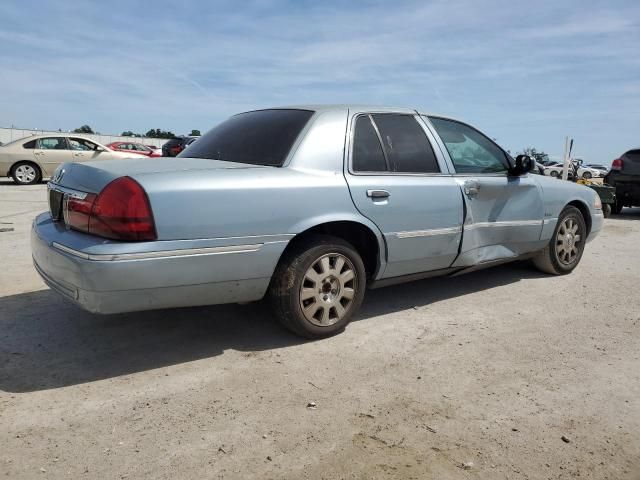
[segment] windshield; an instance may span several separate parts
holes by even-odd
[[[273,166],[282,166],[294,142],[314,112],[306,110],[288,109],[274,109],[248,112],[236,115],[217,126],[193,143],[178,156],[190,158],[203,158],[258,165]]]

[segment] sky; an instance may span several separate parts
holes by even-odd
[[[221,2],[207,0],[181,1],[67,1],[1,0],[0,5],[0,126],[69,130],[87,123],[100,133],[143,132],[155,127],[187,135],[192,129],[207,130],[234,113],[258,108],[307,103],[355,103],[414,107],[422,112],[446,114],[473,124],[514,154],[530,145],[557,158],[562,155],[565,135],[575,139],[575,156],[593,162],[609,162],[631,147],[640,147],[640,1],[563,0],[513,1],[492,0],[378,1],[283,1],[253,0]]]

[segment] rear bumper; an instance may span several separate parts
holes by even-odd
[[[263,298],[278,260],[287,243],[287,239],[264,242],[242,243],[237,239],[227,239],[227,245],[221,245],[225,239],[213,239],[214,246],[195,248],[187,241],[187,248],[174,249],[175,242],[154,242],[155,250],[150,250],[144,242],[135,244],[111,242],[111,251],[105,250],[103,243],[100,253],[92,253],[92,248],[73,248],[74,240],[85,235],[68,231],[51,221],[49,214],[42,214],[32,223],[31,244],[34,266],[43,279],[51,288],[88,311],[96,313],[115,313],[166,308],[253,301]],[[166,248],[158,250],[158,244],[165,244]],[[130,251],[134,247],[141,251]],[[125,247],[130,250],[123,253]]]

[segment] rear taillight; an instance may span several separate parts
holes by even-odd
[[[611,167],[612,170],[622,170],[623,166],[623,160],[619,158],[614,160],[613,161]]]
[[[127,241],[149,241],[157,239],[153,217],[148,198],[144,190],[136,181],[129,177],[120,177],[107,185],[98,195],[90,194],[81,200],[69,197],[65,202],[64,214],[66,224],[73,228],[90,234],[112,239]]]
[[[89,233],[112,239],[134,241],[147,241],[156,239],[155,225],[146,192],[136,181],[129,177],[120,177],[107,185],[100,193],[94,202],[89,221]]]
[[[63,212],[65,223],[72,228],[85,232],[88,232],[89,224],[89,220],[93,204],[96,198],[96,194],[87,194],[85,198],[81,199],[68,196],[64,196],[63,208]]]

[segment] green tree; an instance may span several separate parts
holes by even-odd
[[[137,133],[135,133],[131,131],[123,131],[121,135],[121,136],[132,137],[140,137],[141,135]]]
[[[175,134],[174,133],[170,131],[166,131],[159,129],[151,129],[146,132],[145,136],[151,138],[158,138],[167,139],[174,138]]]
[[[201,136],[201,134],[200,130],[194,129],[192,129],[190,135],[191,136]]]
[[[522,154],[527,155],[534,159],[539,163],[542,163],[549,160],[549,155],[542,151],[538,151],[533,147],[525,147],[521,153]]]
[[[88,125],[82,125],[82,126],[73,130],[74,133],[91,134],[95,133],[92,128]]]

